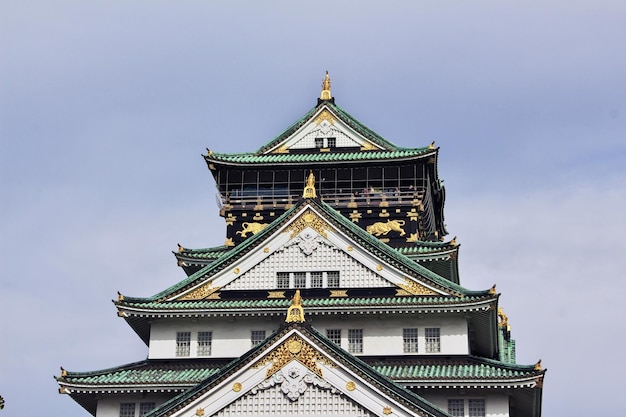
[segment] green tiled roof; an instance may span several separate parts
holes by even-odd
[[[293,134],[317,113],[323,107],[327,107],[345,123],[357,132],[369,140],[377,144],[387,150],[396,150],[401,149],[385,139],[367,127],[340,107],[331,101],[318,102],[318,105],[310,110],[302,117],[283,132],[258,150],[255,154],[260,155],[276,146],[288,138]]]
[[[214,260],[218,258],[233,248],[222,245],[217,247],[207,248],[191,249],[187,248],[174,252],[177,257],[181,256],[182,257],[197,259],[208,260]]]
[[[375,358],[367,358],[361,359],[378,373],[397,382],[413,381],[470,380],[500,380],[504,381],[541,375],[546,371],[536,371],[533,365],[511,365],[483,358],[461,356],[451,359],[442,359],[430,357],[413,357],[382,361]],[[181,386],[195,385],[216,374],[230,362],[230,360],[146,360],[103,370],[87,372],[67,372],[66,377],[57,377],[58,381],[66,385],[124,387],[132,385],[148,385]]]
[[[391,151],[372,151],[350,152],[338,152],[294,153],[275,153],[258,155],[254,153],[218,153],[212,152],[208,155],[204,155],[207,162],[219,162],[235,164],[269,164],[292,163],[323,162],[334,163],[338,162],[384,160],[390,161],[417,157],[436,153],[435,150],[426,147],[413,149],[408,148]]]

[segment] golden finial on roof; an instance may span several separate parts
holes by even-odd
[[[321,100],[329,100],[332,98],[331,91],[331,83],[328,71],[326,71],[325,79],[323,80],[322,85],[322,89],[320,97]]]
[[[498,316],[500,319],[499,325],[500,327],[504,327],[508,330],[510,330],[510,327],[508,323],[508,318],[506,314],[504,312],[502,307],[499,307],[498,310]]]
[[[184,251],[184,247],[179,244],[177,244],[178,248],[178,252],[181,253]]]
[[[435,149],[435,141],[432,141],[430,145],[427,147],[430,149]]]
[[[61,377],[65,377],[67,376],[67,372],[62,366],[60,367],[61,373]]]
[[[118,296],[118,301],[123,301],[124,299],[124,298],[123,294],[119,291],[117,292]]]
[[[458,245],[457,244],[456,240],[457,238],[455,235],[454,238],[450,241],[450,245],[454,246]]]
[[[303,198],[316,198],[315,179],[313,172],[310,169],[310,173],[307,179],[305,188],[304,189],[303,194]]]
[[[290,307],[288,308],[287,315],[285,322],[289,323],[292,322],[304,322],[304,312],[303,308],[301,304],[301,298],[300,291],[301,290],[297,289],[292,300]]]
[[[539,371],[543,370],[542,369],[541,360],[540,358],[539,360],[534,366],[534,370]]]
[[[493,295],[496,294],[496,284],[494,284],[489,290],[489,294]]]

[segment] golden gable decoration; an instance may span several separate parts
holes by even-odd
[[[327,223],[312,210],[308,208],[304,213],[295,220],[284,232],[291,232],[290,239],[292,239],[305,229],[309,227],[315,230],[319,234],[325,238],[327,238],[327,231],[330,227]]]
[[[195,289],[179,298],[177,300],[199,300],[204,299],[209,297],[212,298],[219,298],[219,294],[213,294],[221,288],[219,287],[213,287],[210,283],[206,283],[200,287]]]
[[[409,293],[413,295],[437,295],[438,293],[427,287],[419,283],[413,281],[405,277],[404,279],[404,283],[399,283],[398,286]]]
[[[322,370],[317,365],[317,361],[329,366],[333,364],[325,357],[320,354],[317,350],[307,343],[299,336],[294,334],[286,340],[279,346],[254,364],[252,367],[259,368],[272,362],[272,367],[267,370],[265,377],[267,379],[294,360],[299,362],[316,375],[323,378]]]

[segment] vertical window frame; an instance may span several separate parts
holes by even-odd
[[[196,353],[198,357],[202,357],[211,356],[212,352],[212,331],[201,331],[198,332]]]
[[[436,327],[424,328],[425,338],[425,353],[441,353],[441,332],[440,328]]]
[[[363,329],[348,329],[348,351],[353,354],[363,354]]]
[[[419,328],[403,328],[403,353],[419,353]]]
[[[186,331],[182,332],[176,332],[176,346],[175,357],[189,357],[191,349],[191,332]]]

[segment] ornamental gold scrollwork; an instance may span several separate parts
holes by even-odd
[[[208,283],[196,289],[178,298],[178,300],[198,300],[206,298],[213,295],[220,287],[213,287]]]
[[[311,209],[307,209],[304,213],[295,220],[284,232],[291,232],[290,239],[294,238],[296,236],[305,229],[309,227],[316,231],[318,233],[325,238],[327,238],[327,230],[329,229],[329,225],[313,211]]]
[[[404,278],[404,283],[398,283],[398,286],[413,295],[437,295],[437,293],[431,289],[421,284],[408,279],[409,278]]]
[[[267,370],[265,378],[267,379],[284,367],[293,360],[296,360],[312,372],[322,378],[323,378],[322,370],[316,364],[320,362],[328,366],[332,366],[332,364],[326,357],[322,356],[319,352],[297,335],[292,335],[278,347],[262,358],[253,365],[256,369],[272,362],[272,366]]]

